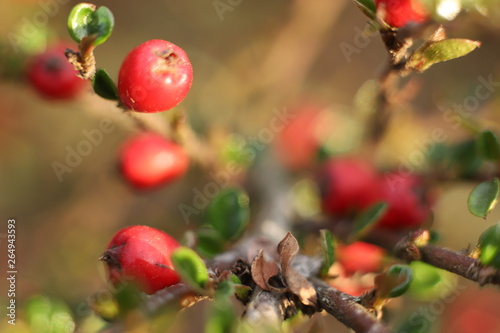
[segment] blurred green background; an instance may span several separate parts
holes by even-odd
[[[15,52],[8,40],[12,33],[21,34],[27,22],[35,23],[37,31],[30,53],[43,47],[46,32],[49,43],[59,39],[67,40],[66,17],[77,1],[49,0],[0,0],[0,192],[1,232],[5,235],[7,219],[15,218],[17,222],[17,301],[22,305],[30,296],[41,293],[64,299],[75,312],[75,320],[81,320],[77,310],[90,295],[106,287],[102,264],[97,260],[114,233],[125,225],[148,224],[180,237],[184,231],[197,227],[197,217],[186,224],[178,209],[181,203],[192,204],[195,189],[201,189],[211,179],[194,165],[186,177],[166,187],[150,192],[136,192],[124,183],[117,172],[117,148],[134,130],[131,123],[122,118],[112,102],[100,99],[89,90],[73,102],[52,102],[44,100],[27,84],[23,74],[25,51]],[[366,81],[376,78],[387,56],[377,34],[360,42],[359,31],[365,30],[368,21],[350,0],[264,0],[220,1],[231,8],[221,14],[213,0],[157,1],[125,1],[109,0],[95,3],[107,6],[115,15],[115,30],[110,39],[96,50],[97,63],[116,78],[122,60],[133,47],[149,39],[166,39],[184,48],[192,61],[195,76],[192,90],[179,108],[186,111],[190,123],[202,136],[215,127],[251,136],[268,127],[274,110],[292,110],[301,100],[313,101],[352,116],[366,97],[357,92]],[[451,142],[471,135],[468,131],[454,128],[444,120],[441,111],[473,94],[481,77],[500,81],[500,1],[464,1],[464,12],[447,24],[449,36],[481,40],[481,48],[464,58],[437,65],[414,81],[417,94],[411,105],[402,107],[376,155],[377,161],[385,166],[396,167],[424,142],[436,127],[443,129]],[[458,250],[474,244],[482,230],[499,219],[500,212],[496,209],[485,222],[468,214],[465,200],[475,182],[459,182],[441,186],[435,210],[435,229],[442,232],[441,244]],[[116,126],[88,156],[59,182],[51,166],[54,161],[65,162],[67,146],[75,148],[84,137],[82,131],[96,129],[102,119],[111,119]],[[481,125],[499,131],[499,90],[470,114]],[[145,115],[159,130],[165,130],[168,113]],[[6,256],[1,254],[0,271],[6,272]],[[353,46],[357,51],[346,57],[345,45]],[[6,293],[2,286],[0,304],[6,304]],[[7,324],[1,310],[0,331]],[[6,253],[4,237],[0,241],[2,253]]]

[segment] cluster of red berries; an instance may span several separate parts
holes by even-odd
[[[348,158],[337,158],[328,161],[323,165],[319,179],[322,195],[322,207],[324,212],[337,216],[348,216],[367,208],[378,202],[385,202],[389,205],[386,211],[377,223],[377,227],[382,228],[394,229],[417,228],[429,219],[431,213],[430,206],[430,201],[425,195],[425,189],[420,179],[416,176],[404,176],[395,172],[382,174],[378,173],[374,166],[360,159]]]
[[[167,41],[161,40],[151,40],[136,47],[127,55],[122,64],[119,72],[118,91],[121,103],[129,109],[140,112],[156,112],[171,109],[180,103],[186,96],[191,87],[193,76],[192,67],[187,55],[181,48]],[[133,186],[140,189],[153,188],[179,178],[186,172],[189,162],[187,155],[179,145],[153,133],[143,133],[133,137],[123,145],[120,151],[120,169],[125,179]],[[51,99],[71,99],[77,96],[85,85],[85,80],[79,78],[76,71],[66,58],[64,54],[67,45],[59,45],[35,57],[28,68],[28,77],[34,88],[45,97]]]
[[[119,97],[124,106],[132,110],[140,112],[157,112],[171,109],[176,106],[185,98],[191,87],[193,78],[192,66],[185,51],[176,45],[165,40],[150,40],[136,47],[126,56],[119,71],[118,88]],[[76,76],[77,72],[65,57],[66,45],[58,45],[39,55],[35,56],[28,68],[27,75],[34,88],[44,96],[50,99],[71,99],[77,96],[84,86],[85,81]]]

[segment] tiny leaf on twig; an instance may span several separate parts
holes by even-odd
[[[94,90],[96,94],[103,98],[110,100],[119,100],[118,91],[116,85],[110,77],[106,70],[102,69],[98,69],[95,74],[94,78],[92,80],[92,85]]]
[[[437,63],[443,62],[464,56],[471,52],[480,46],[480,42],[466,39],[447,39],[439,41],[426,43],[413,53],[406,66],[408,68],[419,72],[423,72],[433,65]]]
[[[76,42],[80,43],[85,39],[92,38],[94,46],[100,45],[106,41],[112,33],[114,25],[114,17],[111,11],[106,6],[97,7],[96,5],[88,3],[80,3],[73,8],[69,15],[67,24],[68,26],[68,30],[71,36]]]
[[[220,235],[220,233],[212,228],[199,228],[196,232],[197,238],[196,251],[201,255],[205,257],[211,258],[218,254],[222,252],[224,248],[227,243],[225,239]]]
[[[388,206],[386,202],[380,202],[374,204],[361,212],[354,220],[352,233],[355,239],[358,239],[367,234],[383,215],[386,211]]]
[[[492,266],[496,268],[500,268],[500,223],[491,226],[482,233],[480,237],[478,245],[480,252],[479,258],[482,264],[486,266]]]
[[[323,257],[323,265],[320,272],[322,277],[326,277],[329,271],[335,260],[335,241],[331,233],[327,230],[324,229],[320,231],[321,240],[321,244]]]
[[[483,159],[491,161],[498,161],[500,158],[500,144],[497,136],[490,130],[486,130],[481,132],[478,137],[476,141],[477,147],[477,152]]]
[[[413,277],[413,271],[409,266],[405,265],[392,265],[388,270],[388,271],[379,275],[375,279],[375,287],[377,291],[377,299],[395,298],[402,295],[410,288]]]
[[[353,0],[360,10],[368,17],[372,19],[375,19],[376,15],[376,8],[375,4],[373,0]]]
[[[181,247],[172,252],[171,259],[176,271],[181,277],[181,278],[185,283],[198,290],[202,290],[209,279],[207,268],[205,264],[195,251],[189,248],[185,247]]]
[[[483,182],[479,184],[473,189],[469,195],[468,200],[468,207],[470,212],[474,215],[481,218],[485,219],[490,212],[496,205],[498,201],[498,197],[500,188],[499,179],[495,178],[492,180]]]
[[[207,210],[206,221],[227,240],[233,240],[240,236],[245,229],[249,221],[250,214],[249,205],[249,199],[247,194],[241,188],[226,188],[219,193],[211,202]]]

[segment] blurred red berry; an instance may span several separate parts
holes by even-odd
[[[123,228],[115,234],[101,258],[106,264],[109,279],[114,286],[125,285],[128,283],[132,283],[145,293],[152,294],[157,291],[180,282],[180,277],[175,271],[171,259],[172,252],[180,246],[176,240],[163,231],[146,226],[137,225]]]
[[[376,197],[377,174],[373,166],[364,161],[350,158],[335,158],[326,162],[321,171],[319,181],[322,197],[322,207],[325,212],[336,215],[344,215],[352,213],[365,208],[372,203]]]
[[[28,65],[27,70],[27,76],[29,81],[38,93],[48,99],[71,99],[77,96],[82,90],[87,81],[76,76],[77,72],[74,68],[68,61],[65,55],[66,46],[59,45],[50,48],[45,52],[35,56]]]
[[[414,176],[405,177],[394,173],[389,173],[379,179],[378,193],[380,197],[377,201],[384,201],[388,203],[388,209],[379,221],[377,225],[379,227],[394,229],[417,228],[429,219],[431,213],[430,204],[425,195],[425,189],[418,177]]]
[[[428,19],[428,15],[425,10],[425,9],[419,0],[375,0],[376,7],[378,12],[382,11],[382,18],[390,27],[400,28],[412,22],[417,23],[422,23]]]
[[[120,154],[120,169],[125,179],[135,187],[143,189],[151,188],[180,178],[187,170],[189,163],[189,159],[183,148],[175,143],[168,141],[160,135],[152,133],[141,133],[131,138],[123,144]]]
[[[292,119],[287,123],[276,139],[275,146],[278,158],[284,166],[291,170],[297,170],[306,168],[314,164],[317,158],[321,143],[323,129],[327,129],[331,131],[331,126],[325,126],[321,122],[326,117],[322,117],[324,108],[311,104],[306,104],[297,108]]]
[[[348,245],[339,245],[336,249],[337,259],[343,267],[346,273],[350,275],[356,272],[366,273],[379,272],[382,266],[385,250],[375,245],[359,241]]]
[[[474,287],[470,287],[471,289],[458,293],[456,290],[452,299],[458,298],[452,303],[446,306],[441,322],[441,327],[440,332],[445,333],[495,333],[500,332],[500,316],[498,316],[498,310],[500,306],[500,294],[491,290],[479,290]]]
[[[150,40],[136,47],[127,55],[122,64],[119,72],[118,87],[120,99],[127,108],[141,112],[156,112],[168,110],[176,106],[185,98],[191,87],[193,78],[192,66],[185,51],[176,45],[164,40]]]

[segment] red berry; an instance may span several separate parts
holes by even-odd
[[[77,72],[69,62],[64,54],[66,47],[59,45],[49,49],[45,52],[35,56],[29,64],[27,70],[27,74],[29,81],[36,90],[43,96],[49,99],[72,99],[78,95],[86,83],[86,81],[76,76]]]
[[[329,161],[324,165],[320,175],[320,184],[322,195],[322,207],[325,212],[337,215],[346,215],[364,208],[374,202],[375,192],[375,187],[377,184],[377,175],[375,169],[369,164],[363,161],[349,158],[337,158]]]
[[[383,177],[379,181],[378,193],[380,194],[380,201],[384,201],[388,203],[388,208],[386,212],[379,221],[377,225],[379,227],[394,229],[413,228],[417,228],[429,218],[431,212],[430,208],[430,204],[424,195],[424,189],[419,178],[415,176],[404,177],[395,173],[389,173]]]
[[[325,131],[331,131],[332,126],[327,126],[333,124],[324,124],[325,118],[322,112],[324,108],[310,104],[299,107],[294,116],[285,126],[276,139],[275,146],[278,157],[284,166],[292,170],[297,170],[305,168],[312,165],[316,160],[321,143]]]
[[[147,294],[152,294],[159,290],[170,286],[176,284],[180,281],[180,277],[175,271],[171,259],[172,252],[180,246],[176,240],[166,233],[157,229],[146,226],[138,225],[123,228],[115,234],[101,258],[107,265],[108,277],[114,286],[123,285],[130,282],[134,284]]]
[[[181,177],[187,170],[189,163],[188,157],[181,146],[166,140],[160,135],[152,133],[142,133],[133,137],[124,143],[121,149],[120,158],[120,168],[122,173],[126,180],[136,187],[142,189],[151,188],[172,181]]]
[[[192,84],[193,76],[192,66],[185,51],[179,47],[167,41],[161,40],[150,40],[134,48],[126,57],[122,64],[119,72],[118,87],[120,99],[127,108],[141,112],[156,112],[168,110],[179,104],[185,97],[189,91]]]
[[[418,23],[422,23],[428,19],[428,15],[419,0],[375,0],[377,11],[383,11],[383,20],[390,26],[397,28],[401,28],[411,22]]]
[[[339,245],[337,248],[337,258],[347,274],[352,274],[356,272],[368,273],[380,271],[383,263],[383,259],[385,252],[381,247],[363,242],[359,241],[348,245],[343,246]]]

